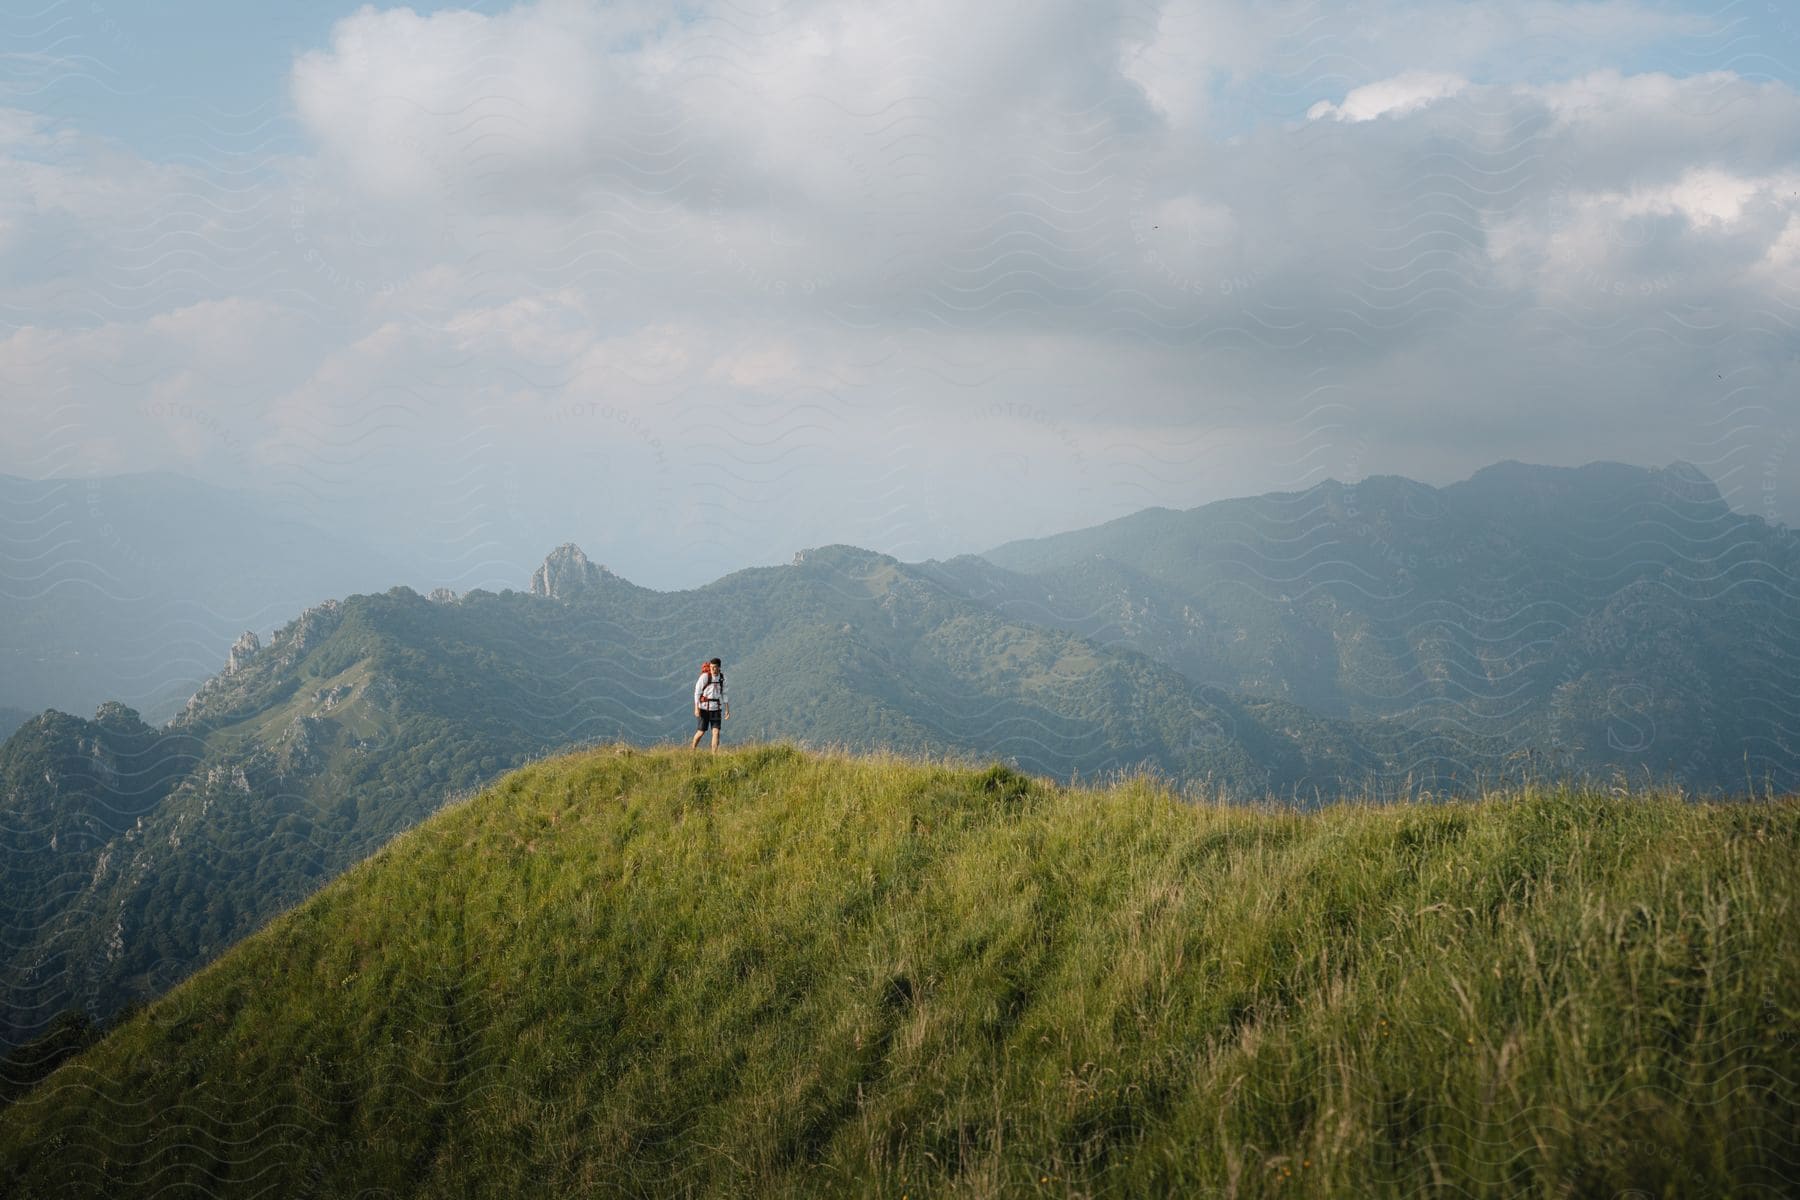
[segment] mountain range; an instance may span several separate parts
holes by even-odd
[[[91,721],[52,711],[27,720],[0,750],[9,819],[0,851],[0,1034],[20,1043],[73,1007],[101,1020],[157,994],[445,802],[530,759],[574,743],[685,740],[691,682],[700,658],[722,653],[734,710],[727,736],[1008,760],[1032,774],[1085,778],[1148,769],[1207,793],[1306,799],[1401,790],[1468,790],[1510,774],[1631,774],[1707,791],[1793,786],[1799,776],[1792,669],[1800,649],[1800,548],[1793,533],[1733,512],[1692,468],[1535,468],[1506,463],[1446,489],[1381,478],[1174,512],[1155,509],[1105,526],[943,562],[908,564],[854,547],[823,547],[683,593],[641,589],[566,545],[551,553],[523,591],[390,591],[319,603],[263,640],[247,632],[171,722],[155,727],[121,704],[104,704]]]
[[[1800,537],[1730,509],[1711,480],[1685,463],[1654,471],[1604,462],[1567,470],[1503,462],[1442,490],[1392,476],[1321,484],[1303,493],[1231,501],[1184,512],[1150,510],[1089,530],[1009,546],[941,565],[937,577],[1013,618],[1075,632],[1099,645],[1138,649],[1201,685],[1286,700],[1327,717],[1387,721],[1533,757],[1539,773],[1624,773],[1709,791],[1800,782]]]

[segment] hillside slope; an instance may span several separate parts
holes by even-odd
[[[402,836],[107,1037],[0,1115],[0,1190],[23,1195],[120,1195],[200,1188],[210,1195],[843,1195],[1778,1195],[1800,1166],[1800,953],[1794,948],[1800,803],[1698,806],[1650,797],[1534,792],[1460,806],[1336,807],[1312,815],[1185,804],[1140,783],[1102,791],[1052,788],[1007,771],[811,756],[777,745],[713,756],[606,749],[537,764]]]

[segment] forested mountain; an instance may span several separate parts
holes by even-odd
[[[110,705],[92,722],[52,713],[27,724],[0,752],[14,825],[3,864],[12,930],[0,985],[8,1037],[24,1039],[71,1003],[103,1019],[126,1000],[154,995],[452,796],[553,747],[595,740],[650,742],[687,738],[692,681],[701,657],[729,650],[730,740],[781,736],[828,744],[1007,757],[1034,773],[1085,777],[1145,767],[1240,794],[1332,794],[1427,769],[1442,752],[1431,740],[1318,717],[1282,702],[1242,702],[1124,649],[1101,649],[1069,633],[1009,620],[888,557],[840,546],[804,553],[791,566],[743,571],[689,593],[660,593],[634,586],[566,546],[551,555],[525,592],[420,595],[405,588],[315,606],[262,645],[249,634],[167,730],[150,730],[128,710]]]
[[[0,962],[5,963],[6,1022],[0,1029],[11,1040],[38,1030],[45,1018],[64,1008],[108,1012],[115,1002],[82,958],[107,955],[112,930],[70,927],[68,908],[91,885],[125,863],[142,831],[144,817],[154,815],[173,787],[197,767],[203,747],[200,739],[187,732],[167,732],[145,725],[131,709],[107,703],[89,721],[52,711],[28,721],[0,751],[0,788],[5,788],[5,821],[0,830]]]
[[[1395,720],[1533,761],[1536,771],[1634,775],[1705,789],[1800,786],[1800,536],[1729,508],[1708,478],[1685,464],[1657,470],[1602,463],[1571,470],[1504,463],[1442,490],[1392,476],[1216,504],[1185,512],[1151,510],[1101,526],[936,565],[938,580],[1011,616],[1079,633],[1099,644],[1139,649],[1199,684],[1287,700],[1324,715]]]

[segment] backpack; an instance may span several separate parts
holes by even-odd
[[[723,693],[723,673],[720,669],[710,673],[709,681],[702,686],[700,694],[701,705],[703,709],[710,707],[720,707]]]

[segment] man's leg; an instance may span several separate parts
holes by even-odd
[[[714,724],[711,735],[711,748],[715,753],[719,746],[720,732],[721,728],[718,724]]]

